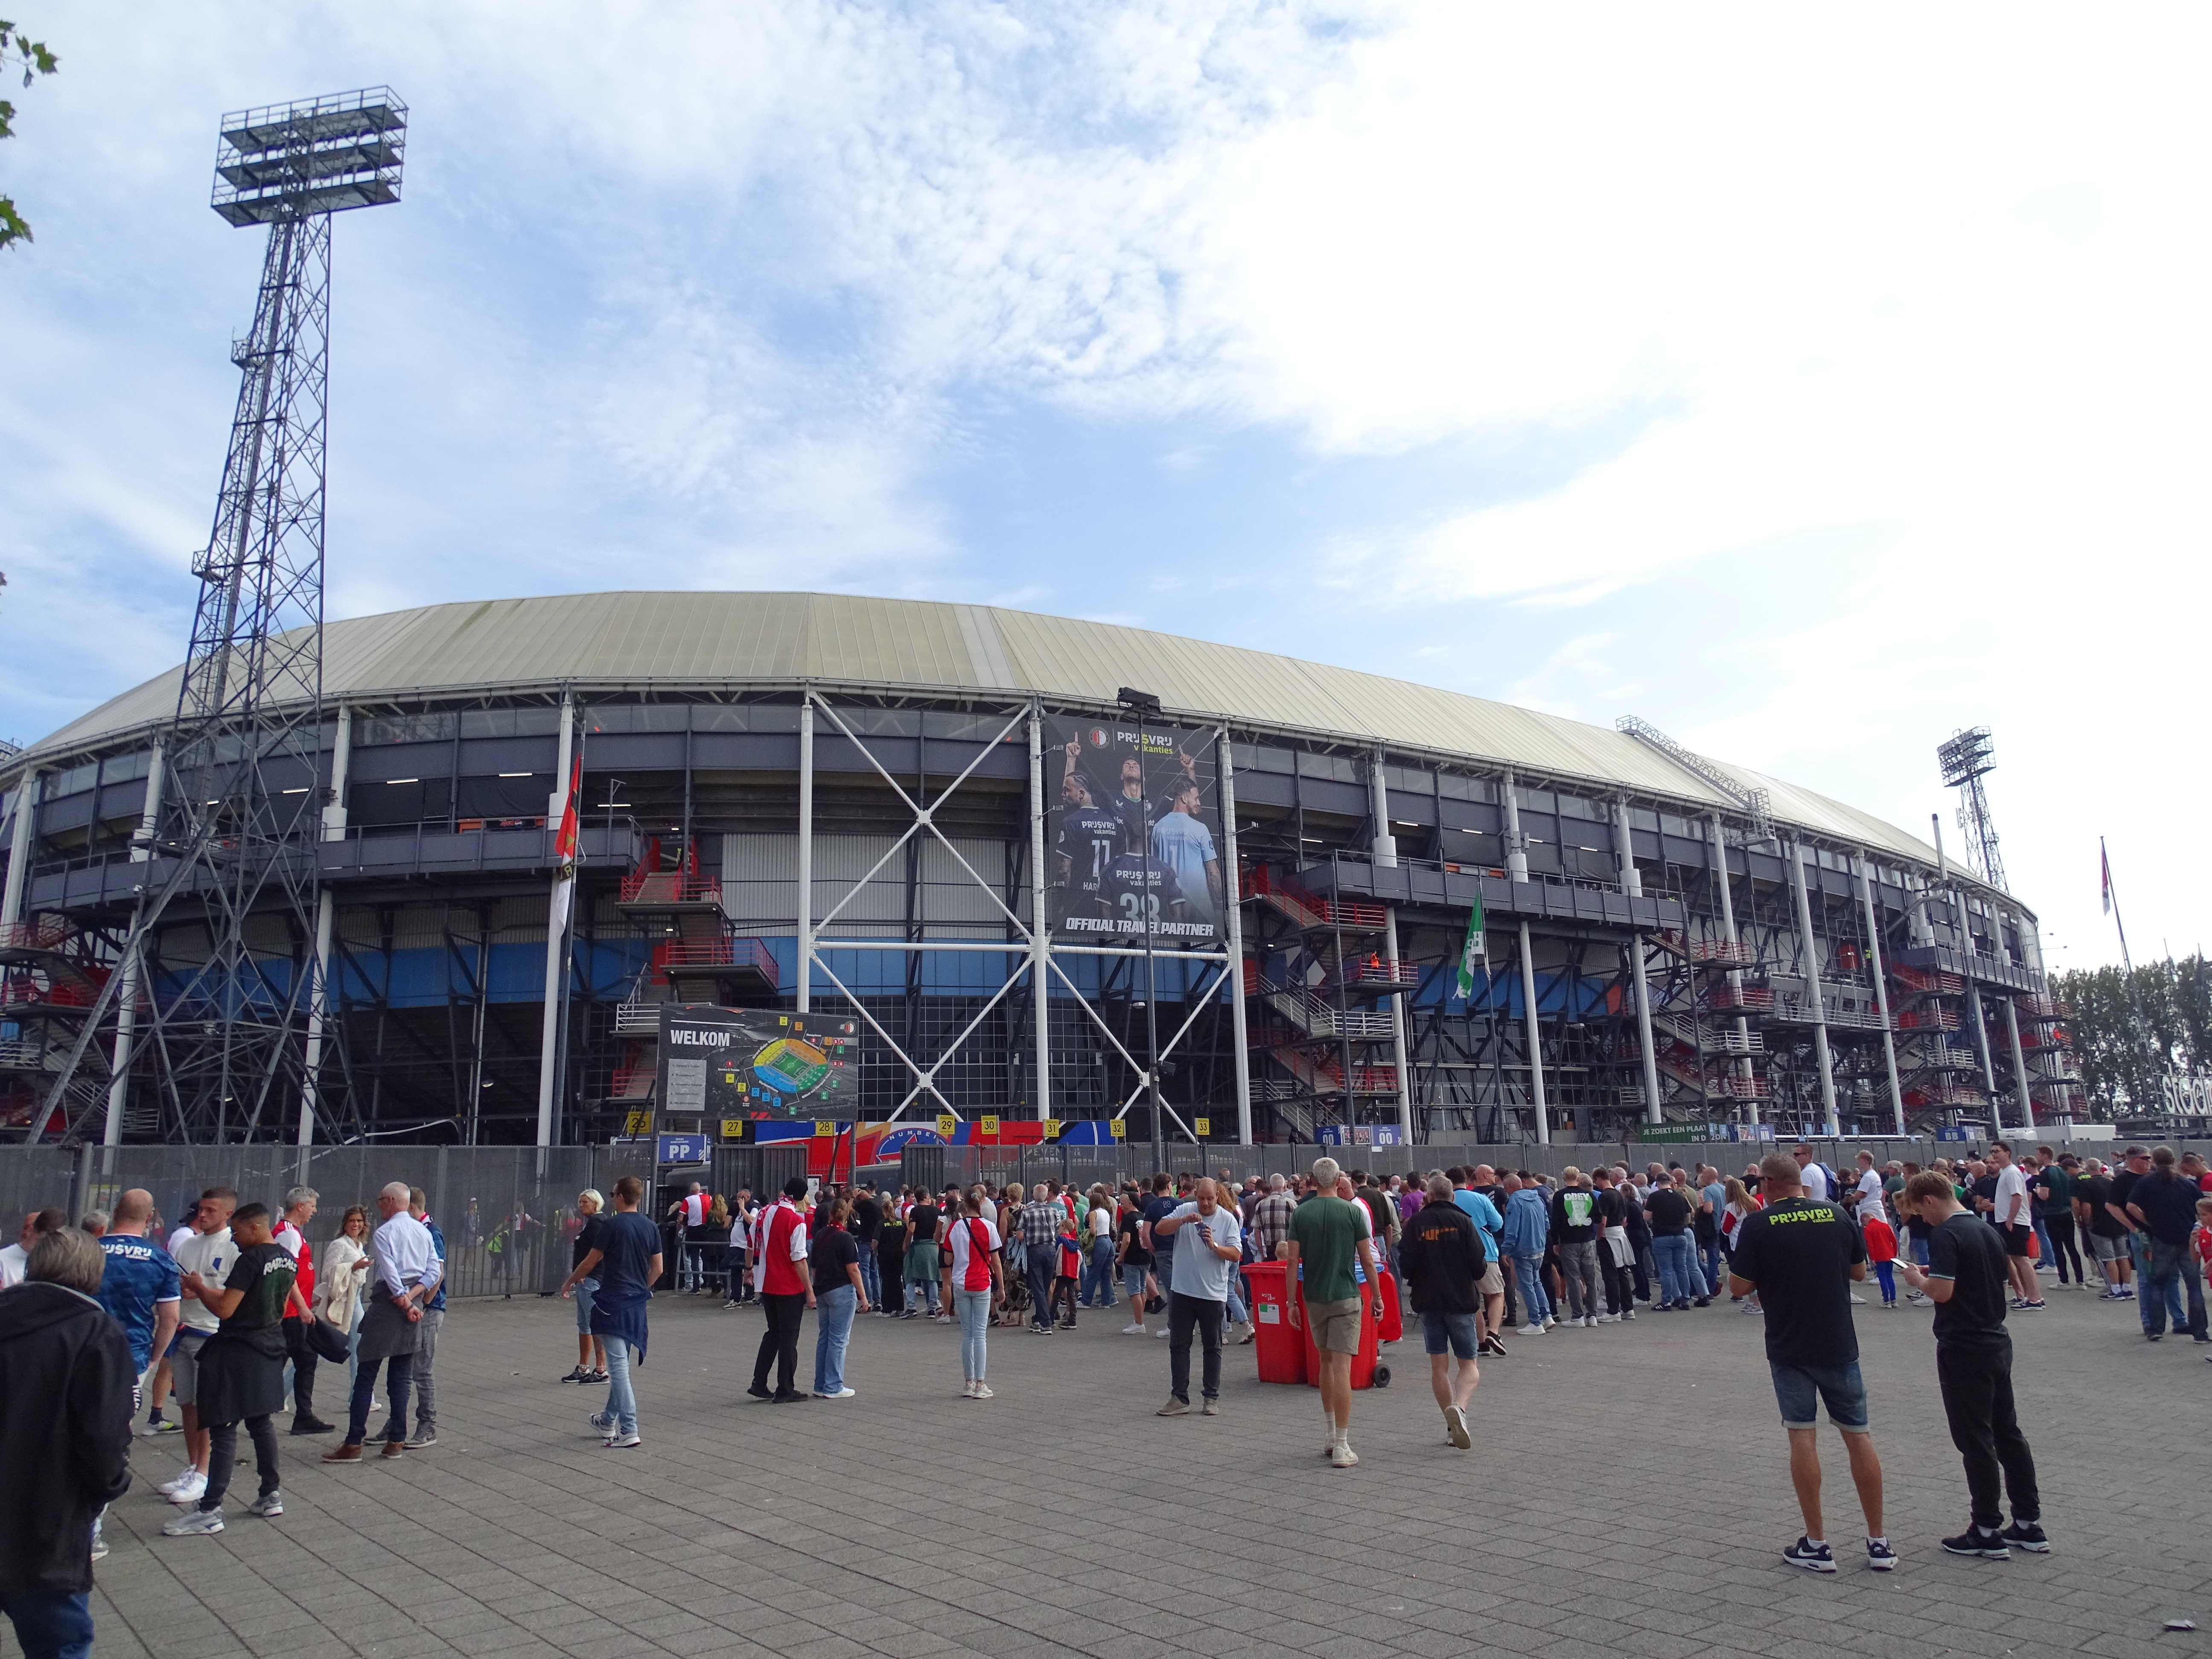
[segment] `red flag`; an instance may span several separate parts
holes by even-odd
[[[556,863],[572,873],[577,857],[579,823],[578,806],[580,785],[581,757],[580,752],[574,760],[556,836]]]

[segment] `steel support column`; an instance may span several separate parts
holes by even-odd
[[[1651,1015],[1650,988],[1641,934],[1632,933],[1628,949],[1632,969],[1645,1099],[1644,1121],[1654,1126],[1663,1121]],[[1634,864],[1629,810],[1626,799],[1615,802],[1615,824],[1620,879],[1624,894],[1632,897],[1642,896],[1640,876]]]
[[[811,987],[814,948],[814,931],[812,886],[814,750],[814,708],[811,691],[802,702],[799,713],[799,819],[797,846],[797,956],[796,1012],[811,1012]]]
[[[1036,1053],[1035,1103],[1040,1121],[1052,1116],[1048,981],[1050,945],[1048,922],[1045,861],[1047,802],[1043,781],[1042,708],[1033,704],[1028,720],[1030,784],[1031,921],[1030,947]]]
[[[315,950],[303,1060],[303,1080],[297,1139],[302,1150],[301,1181],[307,1181],[307,1149],[313,1143],[315,1118],[320,1104],[320,1068],[328,1010],[331,1003],[329,975],[334,922],[334,896],[330,885],[319,884]],[[343,842],[345,835],[346,817],[345,799],[351,736],[351,710],[342,705],[337,711],[326,802],[321,816],[321,841]]]
[[[1734,952],[1741,942],[1733,908],[1732,888],[1723,824],[1717,811],[1709,814],[1710,847],[1716,878],[1725,940]],[[1740,1054],[1732,1065],[1737,1077],[1747,1083],[1755,1075],[1749,1054],[1749,1029],[1747,1016],[1738,1011],[1734,1022]],[[1731,991],[1740,993],[1743,984],[1741,969],[1732,966],[1726,974],[1726,982]],[[1758,1122],[1758,1102],[1753,1099],[1742,1102],[1738,1109],[1739,1115],[1748,1112],[1747,1122]]]
[[[33,836],[33,824],[43,793],[44,773],[27,769],[19,781],[9,865],[3,890],[0,890],[0,927],[23,921],[23,909]]]
[[[1219,809],[1223,827],[1224,903],[1225,915],[1225,940],[1229,960],[1234,1065],[1239,1146],[1253,1145],[1252,1105],[1241,917],[1241,864],[1238,850],[1232,745],[1225,728],[1216,733],[1217,775],[1219,780]]]
[[[566,918],[562,913],[563,873],[556,868],[550,890],[536,1144],[541,1148],[551,1146],[558,1085],[559,1036],[566,981]],[[575,733],[575,707],[573,690],[564,691],[562,705],[555,790],[549,800],[549,830],[556,838],[568,810]],[[574,909],[573,886],[568,908]]]
[[[1800,936],[1799,962],[1808,989],[1808,1003],[1813,1018],[1826,1136],[1839,1138],[1840,1127],[1834,1080],[1832,1059],[1826,1019],[1818,943],[1814,933],[1803,860],[1806,849],[1802,842],[1790,842],[1785,851],[1797,915]]]
[[[137,1007],[143,969],[143,942],[135,928],[126,940],[118,969],[118,1017],[102,1140],[109,1149],[120,1144],[126,1112],[130,1070],[135,1042]],[[161,794],[164,785],[164,743],[156,738],[151,748],[142,817],[132,841],[128,861],[140,865],[149,861],[158,830]],[[112,1173],[112,1159],[103,1159],[103,1174]]]
[[[1398,1116],[1402,1143],[1411,1146],[1414,1139],[1403,996],[1394,991],[1389,1000],[1398,1103]],[[1397,866],[1395,837],[1389,833],[1386,782],[1379,752],[1370,759],[1371,810],[1374,824],[1372,853],[1376,866],[1394,868]],[[1385,953],[1395,979],[1400,957],[1395,905],[1385,905]]]
[[[1551,1139],[1545,1089],[1530,929],[1525,917],[1518,922],[1518,942],[1523,994],[1525,1039],[1528,1049],[1537,1141],[1548,1146]],[[1528,862],[1521,831],[1515,776],[1509,771],[1502,781],[1506,828],[1505,844],[1509,879],[1524,884],[1528,881]]]
[[[1855,859],[1868,930],[1869,962],[1876,994],[1877,1011],[1882,1021],[1882,1038],[1887,1082],[1892,1099],[1896,1134],[1900,1138],[1906,1136],[1906,1122],[1887,997],[1880,921],[1875,902],[1869,861],[1863,856]]]

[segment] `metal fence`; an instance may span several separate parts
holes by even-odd
[[[462,1297],[551,1291],[568,1272],[579,1194],[588,1186],[609,1196],[620,1176],[635,1174],[647,1187],[645,1206],[657,1218],[660,1200],[650,1147],[338,1147],[311,1149],[304,1182],[319,1194],[318,1213],[307,1231],[314,1248],[337,1234],[349,1206],[361,1204],[374,1228],[377,1191],[393,1181],[420,1188],[447,1240],[448,1294]],[[139,1187],[151,1192],[165,1233],[203,1190],[221,1185],[277,1208],[287,1189],[301,1183],[300,1150],[290,1146],[0,1148],[0,1217],[20,1217],[47,1204],[64,1206],[75,1216],[91,1207],[111,1211],[123,1190]]]
[[[1626,1164],[1639,1171],[1650,1163],[1713,1165],[1724,1175],[1735,1174],[1777,1147],[1778,1142],[1652,1142],[1649,1143],[1456,1144],[1335,1147],[1309,1145],[1170,1145],[1158,1160],[1149,1146],[912,1148],[902,1156],[901,1180],[907,1184],[939,1191],[947,1182],[1031,1185],[1043,1178],[1080,1185],[1147,1178],[1156,1172],[1228,1174],[1234,1177],[1306,1172],[1322,1155],[1334,1158],[1346,1170],[1362,1168],[1386,1175],[1483,1165],[1557,1176],[1571,1166],[1587,1171],[1600,1164]],[[1878,1166],[1893,1160],[1926,1164],[1937,1157],[1960,1158],[1978,1153],[1984,1146],[1915,1138],[1872,1137],[1809,1141],[1819,1158],[1848,1177],[1860,1150],[1871,1153]],[[2124,1143],[2071,1144],[2077,1155],[2113,1158]],[[2175,1139],[2176,1151],[2206,1150],[2202,1144]],[[2024,1138],[2008,1137],[2015,1148],[2037,1144]],[[1797,1142],[1778,1143],[1785,1152]]]

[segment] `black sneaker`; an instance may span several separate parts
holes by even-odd
[[[1971,1526],[1965,1533],[1941,1540],[1943,1550],[1954,1554],[1982,1557],[1993,1559],[2010,1559],[2010,1552],[2002,1532]]]
[[[1873,1570],[1881,1571],[1894,1571],[1899,1559],[1892,1546],[1885,1540],[1870,1539],[1866,1540],[1869,1567]]]
[[[774,1399],[773,1392],[763,1384],[757,1383],[749,1386],[746,1391],[748,1395],[757,1400],[768,1401]]]
[[[1833,1574],[1837,1570],[1832,1549],[1826,1542],[1815,1545],[1802,1534],[1799,1540],[1783,1552],[1784,1559],[1792,1565],[1812,1571]]]
[[[1694,1299],[1692,1304],[1692,1308],[1702,1309],[1710,1305],[1712,1297],[1709,1296]]]
[[[2043,1553],[2051,1552],[2051,1545],[2039,1522],[2016,1521],[1999,1535],[2008,1545],[2032,1553]]]

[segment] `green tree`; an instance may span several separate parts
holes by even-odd
[[[59,60],[44,43],[28,39],[14,22],[0,18],[0,70],[22,69],[24,87],[28,88],[36,76],[54,74]],[[33,240],[32,230],[9,197],[0,194],[0,250]],[[12,101],[0,98],[0,138],[13,137],[15,106]]]
[[[2087,1091],[2111,1110],[2124,1099],[2137,1111],[2156,1110],[2162,1102],[2162,1085],[2169,1076],[2197,1074],[2212,1066],[2212,974],[2201,957],[2142,964],[2129,973],[2114,967],[2061,974],[2053,980],[2051,992],[2072,1011],[2067,1024]]]

